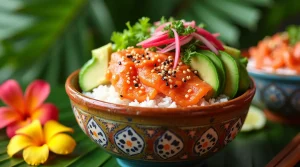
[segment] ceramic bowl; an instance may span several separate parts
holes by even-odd
[[[202,163],[204,159],[214,154],[220,150],[235,138],[242,126],[248,111],[250,104],[255,93],[255,86],[252,82],[252,88],[239,97],[224,103],[201,107],[183,108],[150,108],[134,107],[108,103],[90,98],[82,94],[78,84],[78,70],[69,76],[66,82],[66,91],[70,99],[73,111],[79,125],[85,134],[107,152],[118,158],[117,161],[122,166],[152,167],[155,166],[191,166],[194,164]]]
[[[271,119],[277,121],[293,123],[300,123],[300,76],[292,75],[279,75],[271,73],[266,73],[261,71],[255,70],[249,70],[250,77],[253,77],[257,87],[256,94],[253,100],[253,104],[266,109],[267,116]]]

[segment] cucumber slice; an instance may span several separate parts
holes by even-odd
[[[227,46],[224,45],[224,50],[225,48],[224,52],[225,52],[232,56],[236,58],[240,58],[241,52],[241,51],[235,48]]]
[[[97,49],[92,50],[92,59],[85,63],[83,67],[81,69],[79,73],[79,82],[80,88],[84,91],[89,91],[98,86],[101,84],[106,84],[109,82],[106,78],[106,73],[108,66],[108,65],[112,51],[112,46],[110,43]]]
[[[208,93],[207,97],[214,97],[220,94],[220,84],[219,75],[217,70],[214,64],[206,55],[199,53],[195,53],[195,55],[192,59],[191,62],[191,66],[193,69],[198,71],[198,74],[200,78],[211,86],[212,86],[212,91]]]
[[[203,51],[198,52],[201,53],[207,56],[208,56],[208,57],[214,64],[217,69],[219,75],[220,85],[220,92],[224,92],[223,91],[225,87],[225,77],[226,77],[225,73],[225,69],[223,64],[221,60],[217,55],[210,51],[203,50]]]
[[[226,76],[225,83],[225,88],[223,92],[223,94],[224,94],[231,98],[234,98],[238,91],[239,87],[239,71],[238,62],[230,55],[225,52],[221,51],[219,51],[220,55],[220,57],[224,65],[225,69]]]

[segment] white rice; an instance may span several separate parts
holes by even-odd
[[[84,92],[84,94],[92,98],[103,101],[111,103],[127,105],[132,106],[147,107],[158,108],[176,108],[177,106],[176,102],[173,102],[171,98],[167,96],[159,95],[157,95],[155,99],[151,100],[148,97],[145,101],[141,102],[136,101],[138,100],[131,101],[127,99],[123,98],[121,100],[119,93],[115,91],[114,87],[110,85],[101,85],[96,88],[91,91],[93,92]],[[220,95],[219,97],[210,99],[207,101],[203,98],[201,99],[197,105],[190,106],[190,107],[199,106],[204,106],[228,101],[228,97],[224,95]]]
[[[275,70],[273,68],[269,67],[264,67],[261,69],[257,69],[255,66],[255,61],[253,59],[249,59],[248,62],[247,69],[250,71],[256,72],[260,72],[262,71],[268,73],[278,74],[283,75],[297,75],[297,71],[293,70],[290,69],[285,67],[286,68],[279,68]]]

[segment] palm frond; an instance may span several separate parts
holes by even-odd
[[[217,0],[213,1],[205,0],[191,0],[187,1],[179,0],[165,0],[160,2],[151,0],[144,0],[142,4],[137,0],[124,1],[112,0],[31,0],[24,1],[20,0],[1,0],[0,15],[0,83],[6,79],[11,78],[15,78],[22,82],[27,83],[34,79],[39,78],[45,79],[54,85],[60,83],[64,83],[67,76],[73,71],[81,67],[90,57],[90,50],[105,43],[109,42],[111,33],[116,29],[120,31],[124,28],[126,21],[135,21],[142,16],[146,16],[150,17],[152,21],[158,20],[161,16],[181,18],[188,20],[195,20],[198,22],[204,22],[209,30],[222,33],[221,38],[229,44],[237,46],[240,33],[240,26],[254,30],[260,16],[260,12],[257,7],[267,6],[271,4],[273,0]]]

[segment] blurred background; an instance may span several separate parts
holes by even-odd
[[[230,45],[242,49],[246,49],[254,45],[266,35],[271,35],[278,31],[283,31],[288,24],[300,24],[300,5],[299,0],[142,0],[32,0],[0,0],[0,83],[7,79],[12,78],[16,79],[22,83],[28,83],[37,78],[45,79],[54,86],[58,84],[64,84],[67,76],[73,71],[81,67],[91,56],[90,52],[91,50],[109,42],[112,31],[122,31],[125,27],[125,23],[129,21],[133,23],[143,16],[151,17],[151,21],[158,21],[163,15],[167,18],[172,16],[178,19],[195,20],[199,23],[202,22],[207,26],[206,28],[213,32],[220,32],[222,41]]]

